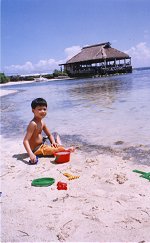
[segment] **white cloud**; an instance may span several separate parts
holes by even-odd
[[[36,64],[34,65],[34,69],[41,72],[44,72],[48,70],[52,71],[57,68],[58,68],[58,62],[54,59],[49,59],[47,60],[41,60]]]
[[[127,54],[131,56],[132,60],[132,65],[135,67],[139,67],[150,66],[150,46],[149,48],[146,42],[141,42],[139,43],[135,46],[131,47],[129,50],[125,51]]]
[[[33,63],[29,61],[22,65],[15,65],[7,66],[4,68],[4,72],[6,72],[8,74],[29,74],[40,73],[49,72],[49,73],[53,72],[54,69],[58,69],[58,62],[53,59],[50,59],[46,60],[40,60],[38,63],[34,64]]]
[[[7,66],[4,68],[4,72],[9,75],[12,74],[24,74],[45,73],[51,73],[55,70],[53,69],[59,69],[59,64],[65,63],[68,60],[81,51],[81,47],[79,46],[73,46],[71,47],[65,48],[64,53],[65,51],[66,58],[61,60],[56,60],[51,58],[49,59],[41,60],[35,64],[30,61],[27,61],[25,64],[21,65],[13,65]],[[132,59],[132,63],[133,67],[139,67],[150,66],[150,48],[147,44],[146,42],[141,42],[134,46],[129,49],[130,50],[124,51],[129,55],[130,55]],[[147,33],[147,31],[144,32]]]
[[[73,47],[69,47],[64,50],[65,54],[66,54],[66,58],[62,60],[49,59],[41,60],[37,63],[33,64],[31,61],[27,61],[25,64],[21,65],[12,65],[4,67],[4,72],[9,75],[20,74],[28,74],[41,73],[39,74],[46,73],[51,73],[55,70],[53,69],[59,69],[59,64],[60,64],[64,63],[75,55],[80,52],[81,48],[80,46],[71,46]]]
[[[81,47],[79,46],[71,46],[73,47],[69,47],[65,49],[65,52],[67,56],[67,60],[68,60],[77,54],[81,51]]]
[[[28,60],[25,64],[21,65],[15,65],[7,66],[4,68],[7,74],[8,73],[20,73],[25,72],[25,73],[29,71],[30,72],[32,72],[34,69],[33,64],[29,61]]]

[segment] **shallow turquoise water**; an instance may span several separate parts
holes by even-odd
[[[5,87],[5,89],[18,89],[18,93],[2,97],[1,102],[2,113],[1,114],[1,134],[6,137],[23,137],[28,123],[32,118],[32,114],[30,104],[33,99],[38,97],[42,97],[46,99],[48,103],[48,113],[46,120],[51,131],[57,131],[61,134],[63,139],[72,143],[76,141],[79,143],[86,142],[96,145],[112,146],[117,141],[122,141],[126,144],[133,145],[140,145],[138,144],[150,145],[150,110],[149,106],[150,102],[150,70],[135,71],[131,74],[123,75],[101,78],[55,81],[39,83],[40,82],[10,86]]]

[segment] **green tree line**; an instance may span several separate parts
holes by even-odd
[[[10,81],[9,77],[5,76],[5,74],[4,73],[0,73],[0,83],[6,83]]]
[[[3,73],[0,73],[0,81],[1,85],[3,83],[11,82],[24,81],[33,81],[35,79],[40,77],[41,75],[44,78],[50,79],[60,77],[61,79],[62,75],[64,78],[64,76],[68,77],[68,75],[64,72],[58,71],[60,70],[55,69],[53,73],[52,74],[38,75],[34,76],[34,75],[25,76],[15,75],[7,76]]]

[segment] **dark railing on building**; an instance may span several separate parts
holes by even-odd
[[[125,53],[111,47],[111,46],[110,42],[105,42],[107,43],[104,43],[83,47],[80,53],[79,53],[73,57],[64,64],[60,64],[61,68],[64,66],[64,70],[70,77],[91,76],[99,76],[115,74],[127,73],[131,73],[132,71],[131,61],[131,57]]]

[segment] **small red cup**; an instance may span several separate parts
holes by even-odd
[[[67,190],[67,183],[66,183],[59,181],[57,184],[57,189],[60,190]]]

